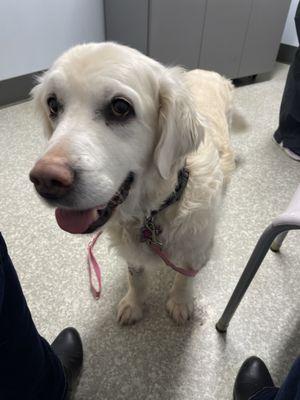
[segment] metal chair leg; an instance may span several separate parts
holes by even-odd
[[[286,237],[288,232],[287,231],[279,234],[274,240],[271,245],[270,249],[274,252],[279,252],[280,249],[283,242]]]
[[[287,232],[289,230],[294,228],[294,226],[282,225],[276,225],[272,224],[268,226],[261,236],[257,243],[238,283],[221,317],[216,325],[216,329],[221,333],[225,333],[232,318],[236,310],[254,277],[271,245],[276,236],[283,232]]]

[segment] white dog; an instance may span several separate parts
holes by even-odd
[[[113,43],[92,43],[74,47],[61,56],[41,78],[33,93],[49,141],[45,152],[32,169],[30,176],[38,192],[51,205],[57,207],[56,216],[58,224],[71,233],[89,233],[104,225],[121,254],[128,262],[129,290],[118,306],[118,320],[124,324],[132,323],[142,318],[145,299],[145,267],[162,258],[179,270],[167,301],[167,310],[177,323],[184,323],[193,313],[193,276],[207,261],[214,234],[216,214],[224,185],[234,167],[234,158],[229,139],[229,125],[232,91],[231,83],[216,73],[198,70],[188,72],[180,68],[168,68],[130,48]],[[156,213],[164,203],[165,208]]]

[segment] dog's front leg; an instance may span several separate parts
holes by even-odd
[[[118,320],[121,324],[132,324],[140,320],[143,316],[143,308],[146,295],[146,279],[144,270],[144,266],[128,264],[128,276],[129,288],[127,293],[124,297],[120,302],[118,306],[118,312],[117,316]]]
[[[177,324],[184,324],[191,316],[193,312],[194,307],[193,300],[193,279],[195,278],[185,276],[179,273],[176,273],[175,279],[167,301],[166,307],[168,312],[173,319]]]

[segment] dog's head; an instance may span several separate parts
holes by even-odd
[[[60,57],[49,71],[41,77],[38,84],[33,90],[33,95],[38,111],[42,117],[45,132],[49,140],[45,152],[30,172],[30,177],[37,191],[50,205],[58,207],[56,214],[59,225],[70,232],[79,233],[91,231],[105,223],[109,218],[114,208],[124,201],[132,188],[141,185],[146,172],[155,167],[162,179],[168,179],[187,154],[197,149],[203,137],[203,130],[200,117],[184,84],[184,71],[177,69],[169,69],[130,48],[112,43],[81,45],[73,48]]]

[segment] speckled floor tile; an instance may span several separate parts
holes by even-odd
[[[217,333],[214,326],[226,303],[261,232],[273,218],[285,208],[300,180],[300,164],[288,158],[270,139],[277,125],[280,102],[288,67],[277,63],[272,79],[236,89],[236,107],[248,122],[242,131],[236,123],[232,138],[239,161],[238,167],[228,188],[221,210],[213,252],[209,262],[196,279],[196,310],[194,320],[185,327],[176,327],[165,313],[164,305],[167,291],[172,281],[173,273],[164,269],[152,271],[147,313],[143,321],[132,327],[119,327],[116,321],[116,305],[126,289],[126,274],[124,262],[112,251],[108,252],[106,237],[99,242],[96,253],[103,265],[103,297],[96,303],[90,295],[85,260],[85,246],[90,238],[69,235],[58,229],[52,212],[38,200],[28,179],[28,172],[43,145],[43,138],[30,101],[0,110],[0,228],[7,242],[35,321],[42,335],[51,341],[61,329],[69,325],[75,326],[82,334],[85,353],[85,367],[76,400],[117,400],[121,399],[140,400],[230,400],[235,376],[240,365],[246,357],[255,354],[262,357],[270,367],[276,382],[280,383],[293,360],[299,352],[300,340],[299,294],[300,266],[299,232],[290,233],[279,255],[269,253],[264,262],[231,324],[226,337]]]

